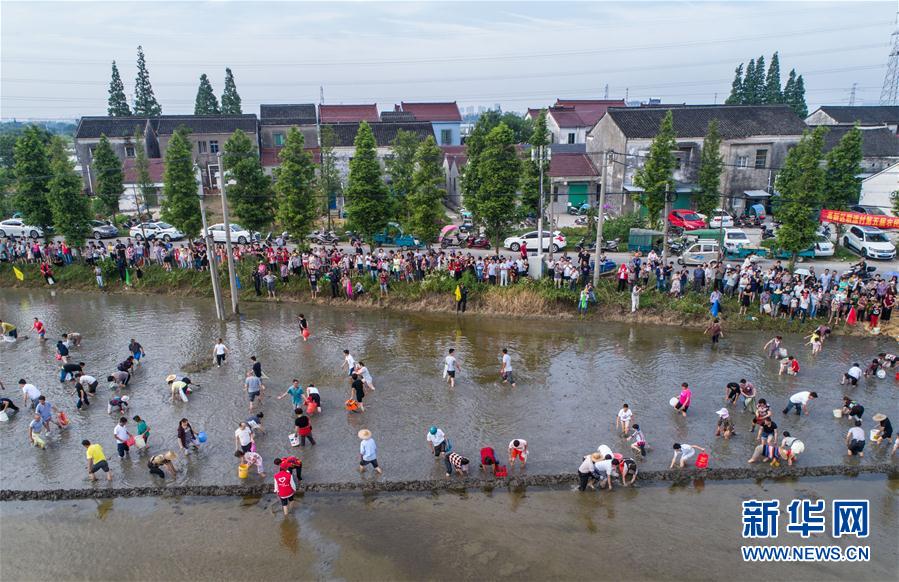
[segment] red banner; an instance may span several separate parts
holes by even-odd
[[[899,217],[888,216],[884,215],[871,215],[863,213],[824,209],[821,211],[819,221],[826,222],[876,227],[883,229],[899,229]]]

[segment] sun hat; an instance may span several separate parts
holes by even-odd
[[[729,412],[726,408],[722,408],[717,411],[716,412],[717,415],[722,417],[724,418],[728,418],[729,416]]]
[[[886,414],[880,413],[876,413],[878,414],[873,415],[872,420],[876,422],[880,422],[886,420],[887,418]]]
[[[174,374],[169,374],[166,378],[166,382],[171,383],[169,382],[174,382],[177,378],[178,377]]]
[[[590,455],[591,460],[595,462],[597,462],[603,460],[603,456],[599,453],[595,452]]]
[[[173,461],[177,459],[177,454],[173,451],[169,450],[171,451],[168,451],[163,455],[166,460]]]
[[[358,433],[358,438],[362,439],[360,440],[365,440],[371,438],[372,434],[370,430],[366,429],[361,429]]]

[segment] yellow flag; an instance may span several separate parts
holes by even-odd
[[[461,300],[462,296],[460,286],[457,285],[456,289],[455,290],[455,298],[457,302]]]
[[[16,277],[19,281],[24,281],[24,274],[21,270],[14,266],[13,269],[14,273]]]

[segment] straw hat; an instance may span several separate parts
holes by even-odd
[[[166,460],[171,461],[175,461],[177,458],[177,454],[173,451],[170,450],[166,452],[163,455]]]
[[[873,414],[872,420],[876,422],[881,422],[887,419],[886,415],[882,413],[878,413],[874,415]]]
[[[595,452],[590,455],[590,457],[593,462],[597,462],[602,461],[604,457],[600,453],[596,452]]]
[[[728,418],[729,416],[729,412],[726,408],[722,408],[717,411],[716,412],[717,415],[724,418]]]
[[[358,438],[362,440],[366,440],[372,437],[372,433],[370,430],[366,429],[361,429],[358,433]]]
[[[166,378],[166,382],[169,383],[174,382],[177,378],[178,377],[174,374],[169,374]]]

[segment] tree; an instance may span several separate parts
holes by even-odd
[[[386,161],[386,170],[390,179],[391,201],[390,216],[399,218],[399,222],[403,223],[409,219],[411,211],[407,198],[412,192],[414,187],[414,177],[416,161],[416,153],[420,143],[420,139],[415,133],[403,130],[398,130],[395,139],[391,142],[393,157]]]
[[[720,206],[720,180],[724,165],[723,157],[720,152],[720,138],[717,119],[713,119],[709,122],[703,145],[698,173],[697,211],[710,217],[714,210]]]
[[[124,85],[122,81],[115,61],[112,61],[112,66],[111,79],[108,92],[108,116],[131,116],[131,111],[128,105],[124,89]]]
[[[334,153],[334,148],[337,144],[337,137],[332,127],[326,125],[321,128],[320,137],[320,152],[319,189],[324,205],[323,211],[328,214],[329,228],[331,215],[330,211],[332,204],[336,205],[336,198],[342,193],[342,184],[339,170],[336,163],[336,157]]]
[[[476,220],[484,226],[488,237],[492,240],[498,254],[502,238],[519,215],[516,203],[521,177],[521,161],[518,157],[515,145],[515,134],[506,124],[500,123],[489,132],[484,139],[478,162],[478,172],[479,188],[471,199],[469,204]]]
[[[310,154],[305,151],[304,135],[295,127],[288,130],[284,146],[278,154],[282,165],[277,169],[274,187],[277,195],[277,217],[279,222],[291,235],[296,240],[305,240],[306,235],[312,230],[313,223],[318,214],[316,206],[316,193],[315,168]]]
[[[795,260],[796,254],[810,247],[815,241],[818,222],[818,214],[823,198],[825,179],[825,171],[821,164],[824,136],[828,130],[822,125],[810,132],[806,132],[798,144],[788,152],[782,169],[776,178],[776,186],[781,195],[777,214],[782,226],[777,231],[777,245],[792,254],[791,263]]]
[[[751,104],[761,104],[765,103],[766,92],[765,81],[766,70],[765,67],[765,58],[763,54],[756,59],[753,81],[753,92],[755,96],[755,101]]]
[[[389,206],[386,202],[389,194],[381,175],[381,170],[376,153],[376,143],[369,123],[362,121],[354,141],[355,153],[349,164],[349,173],[346,191],[347,201],[346,209],[350,225],[366,240],[371,241],[374,235],[386,227],[390,217]]]
[[[223,165],[228,174],[223,178],[229,181],[226,187],[230,206],[244,227],[252,231],[262,230],[271,225],[274,218],[274,198],[270,179],[263,171],[253,140],[241,130],[236,130],[224,145]]]
[[[242,114],[241,99],[237,91],[236,86],[232,72],[230,68],[226,68],[226,72],[224,90],[221,99],[221,114]]]
[[[783,96],[781,86],[781,79],[778,52],[773,52],[765,81],[765,97],[764,102],[768,104],[777,104],[783,102]]]
[[[200,78],[198,90],[195,101],[195,106],[194,115],[215,115],[220,113],[219,104],[209,80],[206,74],[202,74]]]
[[[739,105],[744,103],[745,95],[744,97],[743,78],[743,62],[735,70],[735,76],[732,85],[731,93],[724,103],[728,105]]]
[[[800,117],[805,118],[808,114],[807,105],[805,101],[805,96],[804,81],[801,75],[797,76],[795,70],[796,69],[792,69],[789,74],[783,92],[783,102],[789,105]]]
[[[639,201],[646,209],[650,223],[657,226],[660,222],[659,217],[665,205],[666,185],[669,192],[674,192],[675,186],[673,174],[676,164],[676,159],[672,151],[676,149],[675,133],[673,126],[673,113],[669,110],[661,122],[658,134],[653,140],[643,166],[638,169],[633,182],[644,190],[638,196]]]
[[[53,224],[53,216],[47,197],[51,172],[47,149],[46,134],[36,126],[32,125],[27,127],[16,143],[14,149],[16,188],[16,194],[13,199],[25,222],[43,229]]]
[[[863,155],[861,130],[856,126],[845,133],[836,146],[827,153],[823,199],[826,203],[828,208],[839,210],[847,210],[850,205],[858,203],[860,197],[862,180],[858,177],[862,172],[861,164]],[[836,224],[837,230],[837,243],[841,240],[842,224]]]
[[[499,121],[506,124],[513,131],[515,144],[526,143],[530,138],[533,132],[533,124],[530,119],[514,112],[505,112],[500,116]]]
[[[66,151],[64,139],[56,136],[51,145],[51,168],[52,176],[48,184],[47,200],[50,207],[56,234],[63,236],[69,246],[77,248],[82,247],[91,232],[90,219],[91,221],[90,202],[82,189],[82,179],[75,171]]]
[[[138,46],[137,69],[137,75],[135,83],[135,94],[134,115],[157,116],[161,115],[161,107],[157,101],[152,88],[142,46]]]
[[[445,214],[442,207],[442,201],[445,195],[445,177],[442,166],[443,154],[432,135],[418,144],[415,159],[415,170],[413,180],[413,189],[407,197],[410,214],[406,222],[408,230],[426,244],[435,241],[445,220]]]
[[[135,134],[134,138],[135,146],[135,168],[137,175],[137,180],[136,187],[139,194],[136,201],[138,206],[138,212],[140,215],[142,206],[153,207],[158,204],[156,188],[152,183],[149,171],[149,161],[144,143],[144,134],[139,128]]]
[[[546,121],[546,111],[544,108],[533,122],[533,131],[528,141],[531,147],[531,158],[525,161],[521,187],[522,195],[521,204],[523,209],[528,212],[532,212],[539,215],[540,197],[540,170],[543,166],[543,179],[544,193],[549,194],[549,155],[544,148],[543,158],[540,157],[540,147],[545,148],[549,143],[549,134]]]
[[[182,127],[177,129],[170,140],[165,156],[164,193],[161,216],[166,221],[174,225],[190,239],[195,238],[201,231],[202,223],[198,185],[192,157],[192,147],[187,138],[188,130]]]
[[[95,193],[100,201],[101,206],[105,214],[114,218],[119,211],[119,201],[124,190],[123,183],[124,179],[121,160],[117,157],[107,137],[101,134],[100,140],[93,153],[93,170],[96,176],[97,188]]]
[[[475,197],[480,189],[481,177],[479,170],[480,164],[480,155],[486,144],[486,137],[500,122],[500,116],[498,112],[490,110],[480,116],[471,132],[466,140],[466,151],[468,159],[463,171],[461,182],[461,188],[466,205],[469,197]]]
[[[758,97],[755,92],[756,87],[755,83],[756,65],[754,59],[750,59],[749,63],[748,63],[742,85],[743,93],[743,99],[741,104],[755,104]]]

